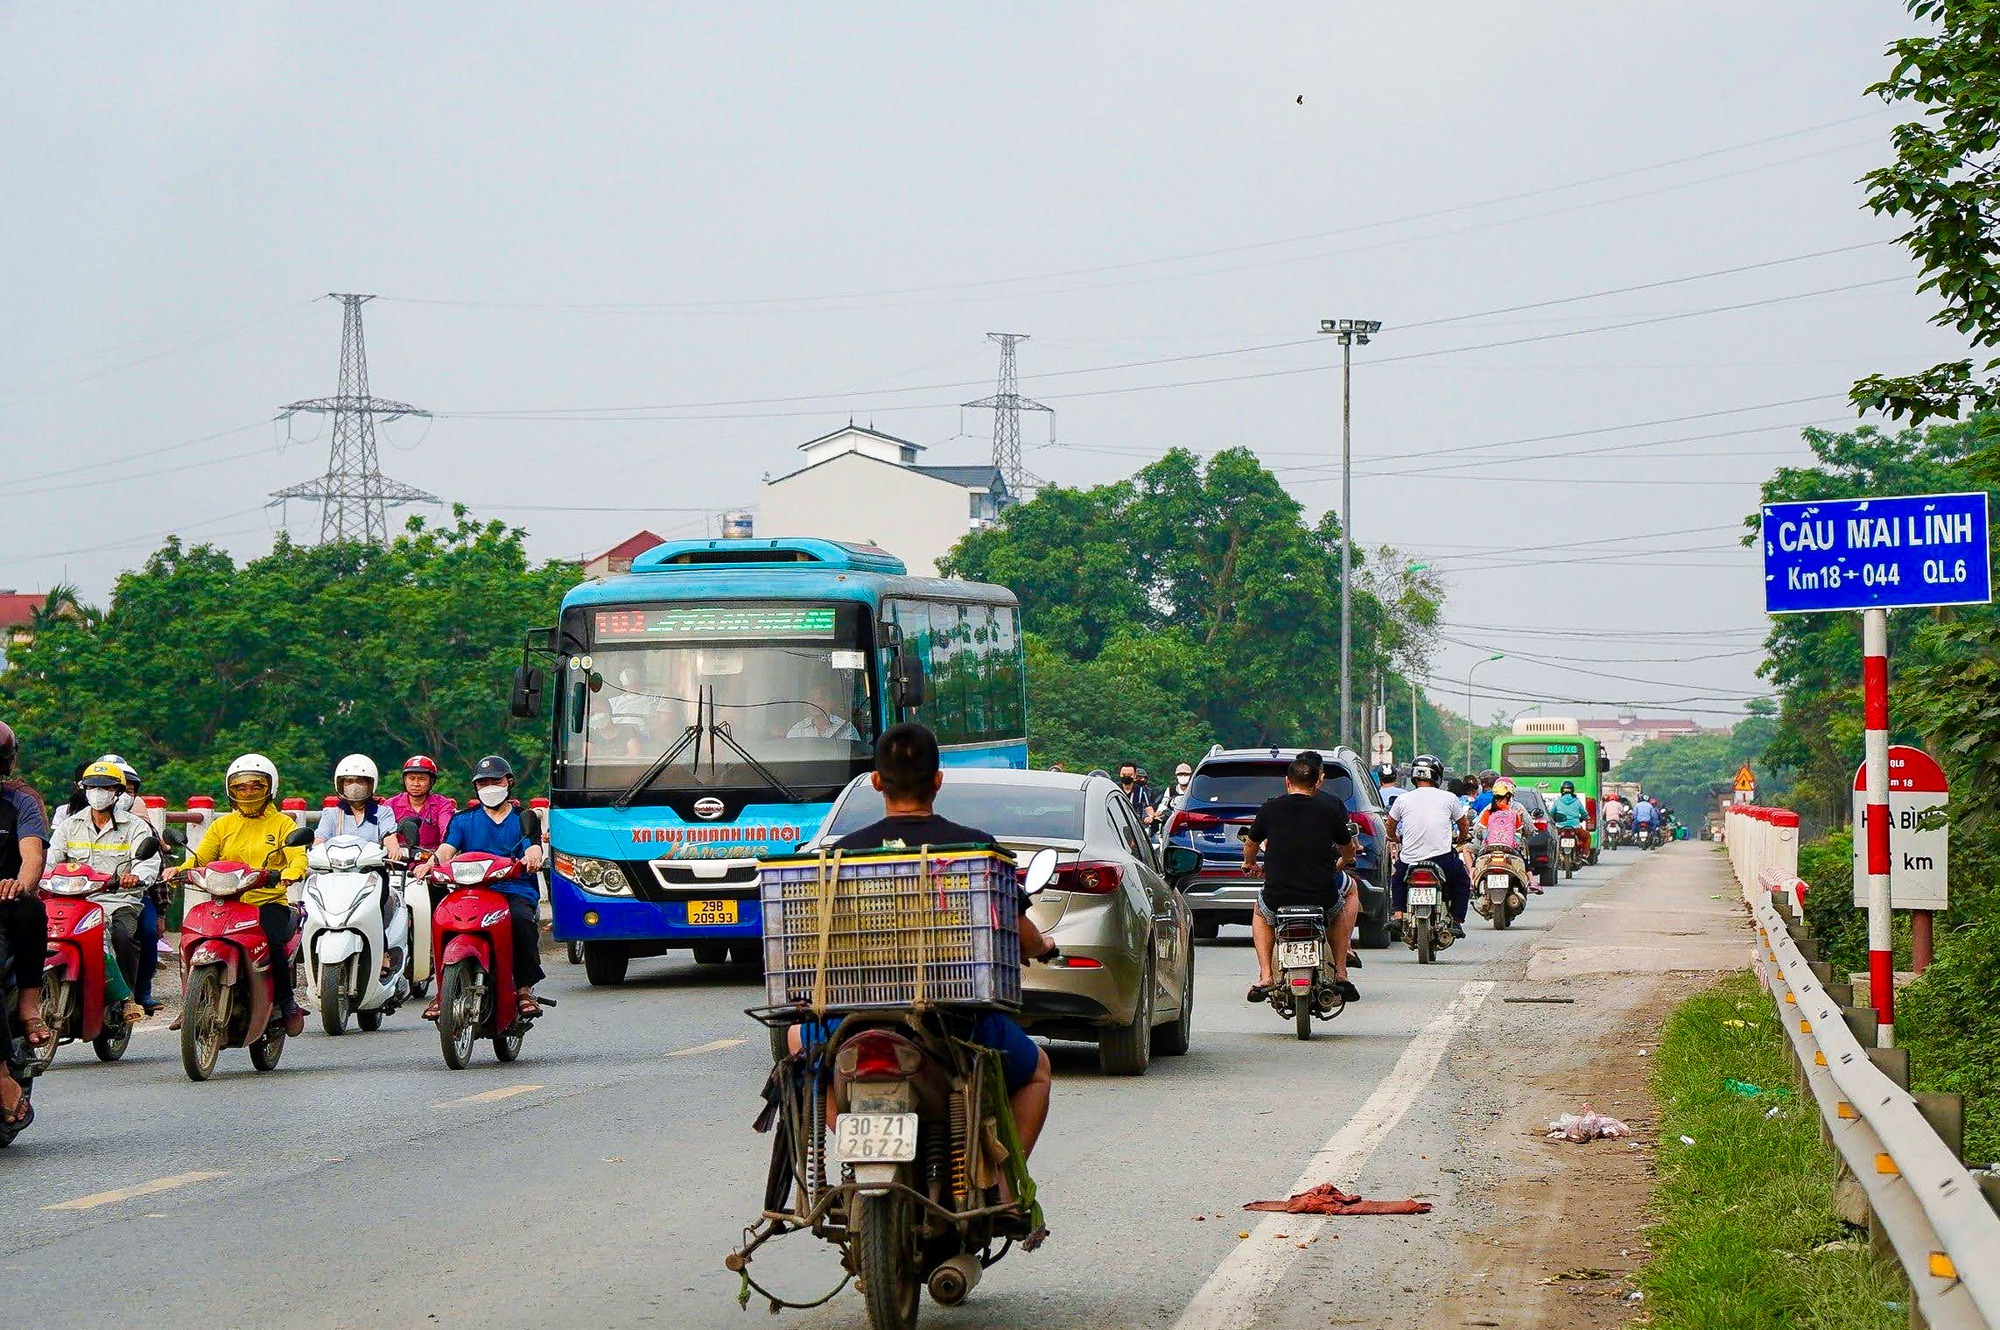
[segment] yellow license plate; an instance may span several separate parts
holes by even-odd
[[[733,925],[739,923],[739,902],[733,900],[703,900],[689,901],[687,909],[687,922],[689,926]]]

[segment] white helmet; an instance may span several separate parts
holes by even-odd
[[[351,754],[340,760],[333,772],[336,790],[342,780],[353,778],[362,778],[367,780],[373,785],[379,782],[379,775],[376,763],[364,754]]]
[[[262,754],[252,752],[241,755],[230,764],[225,775],[225,787],[240,775],[252,774],[261,775],[270,783],[270,798],[277,798],[279,787],[279,775],[275,764]]]

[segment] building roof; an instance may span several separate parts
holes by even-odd
[[[910,466],[909,469],[971,489],[999,493],[1005,490],[1004,478],[1000,469],[990,464],[974,465]]]
[[[36,611],[42,607],[46,599],[44,594],[23,594],[10,591],[0,592],[0,627],[14,628],[30,624]]]
[[[871,427],[858,426],[851,421],[846,425],[797,445],[799,450],[804,451],[844,433],[861,433],[894,444],[899,447],[920,451],[925,450],[925,446],[877,430]]]
[[[664,538],[648,531],[643,530],[584,562],[594,562],[601,559],[632,559],[659,545],[666,543]]]
[[[852,459],[887,467],[959,487],[977,489],[983,487],[983,481],[970,483],[957,479],[952,473],[968,471],[998,475],[997,469],[989,467],[929,467],[891,461],[859,452],[848,452],[810,463],[786,474],[767,479],[763,483],[766,487],[790,480],[817,468]]]

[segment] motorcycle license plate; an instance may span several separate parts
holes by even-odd
[[[697,900],[689,902],[687,908],[687,922],[689,926],[733,925],[739,923],[739,903],[732,899],[720,900]]]
[[[1440,901],[1440,888],[1428,886],[1411,886],[1408,890],[1408,904],[1412,906],[1437,906]]]
[[[1278,962],[1279,968],[1287,970],[1298,968],[1318,968],[1321,959],[1320,944],[1315,941],[1300,942],[1281,942],[1279,948]]]
[[[1504,875],[1495,874],[1488,876],[1485,880],[1485,890],[1490,897],[1503,897],[1510,891],[1512,884],[1511,879]]]
[[[869,1114],[839,1114],[836,1119],[836,1160],[841,1163],[907,1162],[916,1159],[919,1116],[914,1113],[873,1113]]]

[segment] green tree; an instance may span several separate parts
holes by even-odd
[[[2000,208],[2000,0],[1906,0],[1911,16],[1936,30],[1891,44],[1892,73],[1867,90],[1892,106],[1915,105],[1922,116],[1894,130],[1895,161],[1864,176],[1868,206],[1879,214],[1909,219],[1911,226],[1900,238],[1922,266],[1921,290],[1934,293],[1942,305],[1932,322],[1956,330],[1982,351],[2000,345],[2000,272],[1993,263]],[[1851,394],[1856,405],[1920,424],[1932,416],[1958,418],[1964,409],[2000,408],[2000,359],[1988,359],[1976,377],[1971,357],[1905,376],[1874,375],[1857,382]]]

